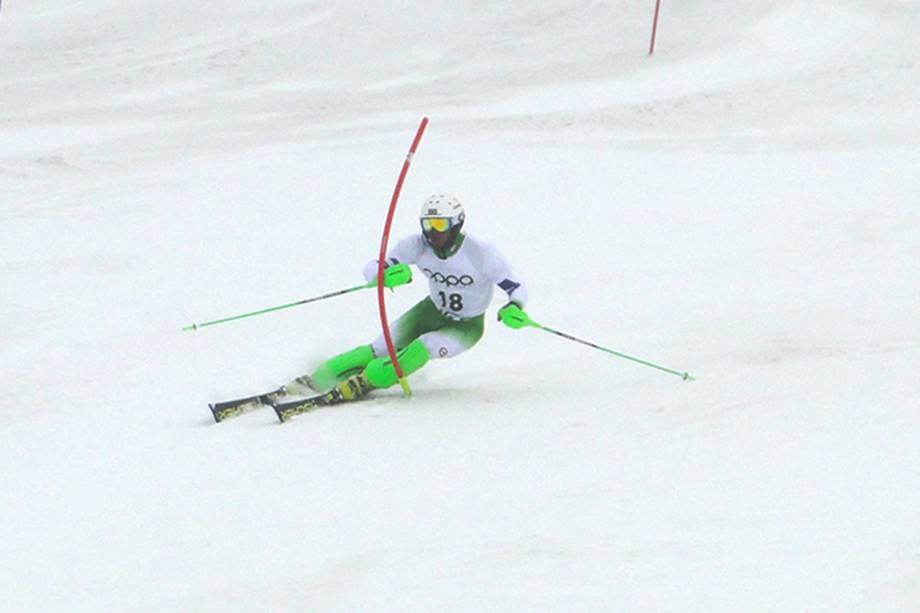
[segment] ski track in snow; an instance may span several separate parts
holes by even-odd
[[[645,56],[652,2],[342,5],[278,0],[265,7],[179,0],[4,3],[0,20],[0,262],[0,379],[8,400],[0,411],[2,610],[301,610],[894,611],[920,611],[920,407],[912,373],[920,355],[917,199],[920,3],[771,0],[663,4],[656,56]],[[268,410],[213,425],[206,402],[272,389],[334,353],[374,338],[378,322],[372,291],[189,333],[181,326],[350,287],[376,251],[386,205],[414,128],[424,114],[432,118],[405,185],[392,240],[416,230],[416,207],[431,191],[454,191],[468,207],[468,230],[496,242],[531,286],[530,315],[548,326],[698,376],[693,383],[533,330],[505,330],[488,314],[486,336],[473,351],[413,375],[411,400],[390,389],[365,402],[312,412],[282,426]],[[418,281],[388,296],[392,317],[424,295]]]

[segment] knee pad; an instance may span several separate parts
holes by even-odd
[[[365,377],[375,388],[384,388],[389,387],[398,381],[395,369],[388,355],[370,361],[364,371]],[[425,365],[430,358],[427,348],[421,340],[417,339],[397,353],[397,359],[405,376],[410,375]]]

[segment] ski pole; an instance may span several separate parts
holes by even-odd
[[[376,287],[376,280],[369,283],[360,285],[318,296],[301,300],[287,304],[263,309],[229,317],[200,323],[194,323],[181,329],[184,331],[194,331],[200,328],[263,314],[306,304],[338,296],[365,289]]]
[[[695,381],[696,379],[687,372],[681,372],[667,368],[657,364],[615,351],[588,341],[580,339],[568,334],[540,324],[534,321],[525,315],[526,319],[523,325],[534,327],[564,338],[622,358],[660,370],[680,377],[685,381]]]

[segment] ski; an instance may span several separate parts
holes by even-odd
[[[263,407],[272,407],[282,424],[295,416],[318,408],[362,397],[370,390],[365,380],[363,384],[355,377],[349,378],[347,387],[343,384],[327,391],[317,392],[315,383],[307,375],[296,379],[287,385],[268,393],[208,404],[216,423],[230,418],[257,410]]]
[[[330,393],[324,393],[309,397],[281,401],[277,400],[271,403],[272,406],[280,422],[285,423],[295,416],[335,403],[329,399]]]
[[[230,418],[270,406],[275,402],[289,396],[309,396],[320,391],[313,380],[309,375],[304,375],[295,379],[287,384],[267,393],[208,404],[216,423],[220,422]]]
[[[319,393],[312,396],[288,400],[274,399],[271,403],[280,422],[284,423],[295,416],[323,407],[356,400],[362,398],[373,389],[364,376],[359,374],[350,377],[328,391]]]
[[[257,410],[266,406],[272,406],[272,402],[284,397],[287,393],[286,387],[280,387],[274,391],[254,396],[213,403],[208,403],[216,424],[224,420]]]

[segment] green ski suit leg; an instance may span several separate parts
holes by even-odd
[[[318,390],[328,390],[352,375],[361,373],[364,369],[374,358],[373,350],[370,345],[362,345],[328,359],[319,366],[311,376]]]

